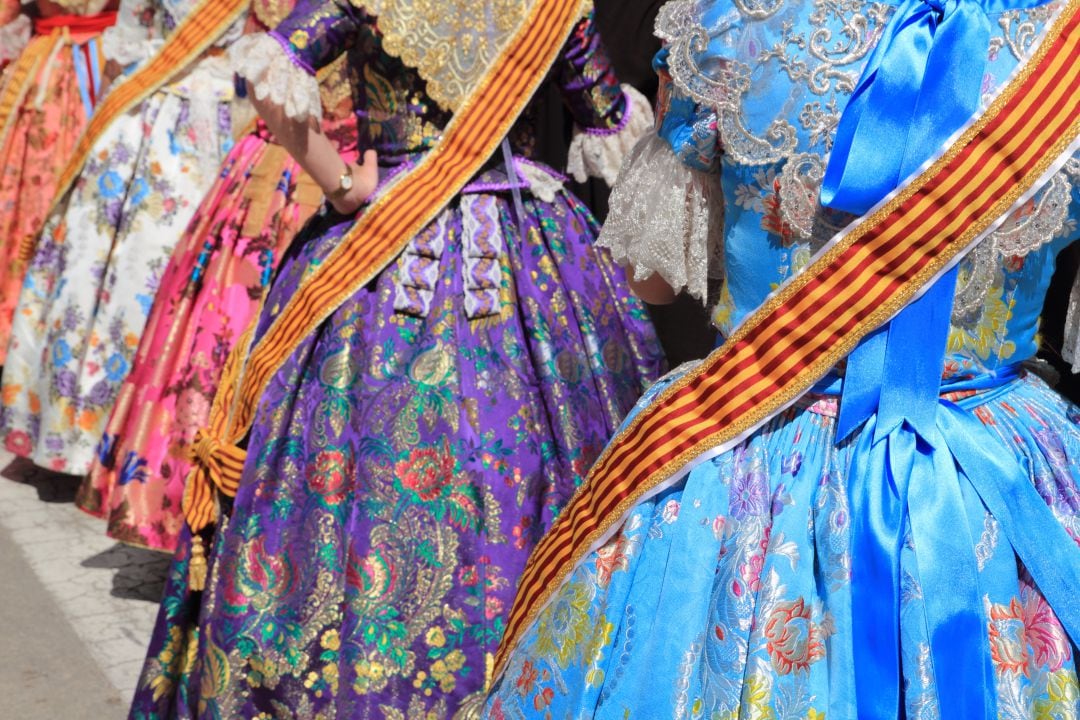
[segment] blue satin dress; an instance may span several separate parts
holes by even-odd
[[[1057,611],[1076,617],[1075,598],[1055,607],[1009,541],[1018,539],[1047,579],[1055,567],[1074,569],[1080,538],[1080,410],[1057,395],[1036,372],[1039,318],[1058,252],[1080,236],[1080,159],[1073,157],[1047,184],[964,259],[946,292],[927,294],[946,321],[940,392],[947,420],[938,424],[934,442],[959,454],[948,480],[931,472],[909,488],[899,530],[896,589],[853,584],[853,571],[865,553],[865,504],[853,489],[869,462],[863,442],[878,417],[837,435],[843,378],[849,367],[838,367],[808,395],[736,446],[667,481],[663,490],[629,510],[616,533],[580,563],[519,641],[487,704],[486,718],[737,719],[900,717],[1080,718],[1076,647]],[[717,217],[718,249],[674,254],[681,259],[708,256],[723,280],[713,316],[721,333],[729,333],[781,283],[799,272],[846,217],[816,202],[841,113],[894,7],[875,3],[798,0],[716,3],[706,31],[719,58],[715,88],[677,82],[680,42],[694,36],[684,0],[665,7],[657,28],[670,44],[657,59],[662,88],[655,148],[634,154],[614,197],[646,205],[682,176],[689,197],[703,187]],[[1048,5],[1030,10],[993,11],[980,94],[989,98],[1028,53],[1056,9]],[[704,270],[678,266],[614,217],[614,254],[693,288],[684,277]],[[1041,507],[992,511],[980,488],[1014,483]],[[679,209],[653,208],[673,228],[693,226]],[[639,403],[639,411],[683,373],[683,367],[655,386]],[[868,667],[895,654],[896,673],[873,677]],[[970,575],[942,576],[959,550]],[[964,621],[950,625],[949,604],[964,606]],[[1058,598],[1080,578],[1056,577]],[[954,494],[945,513],[940,495],[945,484]],[[921,352],[922,339],[908,335],[912,356]],[[987,462],[964,464],[973,447]],[[691,94],[713,92],[709,105]]]

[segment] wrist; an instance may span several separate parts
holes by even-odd
[[[347,180],[344,185],[350,185],[347,189],[339,182],[332,192],[326,193],[327,200],[341,214],[349,215],[355,212],[364,205],[366,198],[359,185],[354,178],[351,184]],[[345,177],[345,172],[341,175]]]
[[[355,186],[353,167],[351,163],[346,162],[333,187],[327,192],[327,196],[334,199],[342,200],[348,197]]]

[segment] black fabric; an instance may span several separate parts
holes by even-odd
[[[1072,374],[1069,364],[1065,362],[1061,355],[1064,327],[1070,293],[1073,281],[1080,269],[1080,243],[1074,243],[1059,254],[1055,271],[1045,302],[1040,330],[1041,338],[1039,357],[1052,365],[1059,375],[1055,388],[1071,401],[1080,404],[1080,376]]]
[[[661,44],[652,34],[656,15],[666,0],[594,0],[596,23],[610,58],[621,81],[632,85],[653,101],[657,90],[657,79],[652,67],[652,60]],[[671,367],[706,356],[713,348],[716,334],[705,308],[688,296],[681,296],[674,304],[663,306],[647,306]],[[564,169],[573,129],[573,123],[556,89],[548,84],[547,94],[537,106],[537,156],[552,167]],[[595,179],[583,184],[571,183],[569,188],[588,205],[601,223],[607,216],[609,191],[603,181]]]
[[[657,13],[666,0],[594,0],[596,25],[604,39],[611,60],[621,80],[635,86],[651,99],[656,95],[657,79],[651,65],[653,57],[660,47],[660,43],[653,34],[654,23]]]

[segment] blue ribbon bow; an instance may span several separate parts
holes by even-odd
[[[954,270],[884,329],[874,334],[850,355],[844,379],[838,439],[844,439],[865,422],[856,443],[849,475],[849,497],[852,522],[852,609],[856,702],[859,719],[902,718],[900,640],[900,555],[908,526],[918,554],[918,576],[923,590],[938,688],[949,689],[938,699],[942,718],[990,718],[981,709],[993,707],[993,677],[989,649],[982,640],[984,623],[975,554],[957,466],[949,450],[950,438],[939,425],[939,386],[955,278]]]
[[[1035,7],[1048,0],[903,0],[897,7],[870,57],[841,117],[822,186],[821,201],[824,206],[857,214],[865,213],[936,152],[979,108],[992,28],[988,13]]]
[[[848,478],[852,526],[852,609],[856,704],[859,720],[902,718],[900,639],[900,554],[908,528],[917,553],[918,573],[925,603],[940,713],[943,718],[997,718],[996,693],[975,550],[963,493],[973,490],[1000,524],[1005,535],[1057,615],[1074,644],[1080,645],[1080,600],[1072,588],[1080,575],[1080,551],[1052,514],[1009,449],[968,412],[940,399],[942,371],[956,279],[954,268],[889,323],[864,340],[849,357],[843,385],[837,443],[861,426]],[[890,19],[841,118],[822,188],[821,203],[857,215],[868,211],[937,152],[979,108],[991,32],[990,12],[1035,7],[1046,0],[903,0]],[[1015,370],[982,380],[985,387],[1003,383],[1015,376]]]
[[[972,490],[995,519],[1075,645],[1080,646],[1080,595],[1074,589],[1080,574],[1080,550],[1053,515],[1013,453],[970,412],[940,398],[940,378],[956,276],[953,269],[884,329],[874,334],[850,355],[844,379],[837,439],[842,442],[860,426],[849,474],[848,492],[852,522],[852,628],[857,716],[862,720],[892,720],[905,715],[901,707],[900,612],[900,554],[908,527],[917,555],[917,571],[925,606],[941,718],[997,718],[995,682],[988,639],[988,626],[979,579],[976,552],[964,494]],[[963,389],[994,388],[1018,377],[1014,366],[965,384]]]

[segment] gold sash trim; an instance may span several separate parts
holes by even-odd
[[[868,334],[898,312],[1024,197],[1037,189],[1080,138],[1080,0],[1071,0],[1028,60],[984,113],[924,171],[892,199],[845,231],[814,263],[760,307],[698,367],[674,383],[618,434],[592,469],[586,481],[532,555],[523,574],[496,663],[496,673],[501,675],[517,642],[577,566],[639,501],[708,451],[732,446],[807,391]]]
[[[375,277],[400,254],[410,239],[428,225],[492,156],[545,77],[583,11],[585,0],[537,0],[519,22],[512,39],[449,123],[439,144],[412,170],[368,208],[325,261],[300,286],[241,366],[235,355],[246,356],[246,345],[238,345],[229,361],[237,366],[237,376],[219,388],[207,434],[217,438],[214,448],[233,457],[250,428],[265,387],[299,344],[344,302]],[[231,470],[213,453],[188,478],[190,502],[185,503],[185,517],[196,534],[213,521],[216,510],[210,485],[213,467],[226,474]],[[240,469],[227,478],[230,489],[239,484]]]

